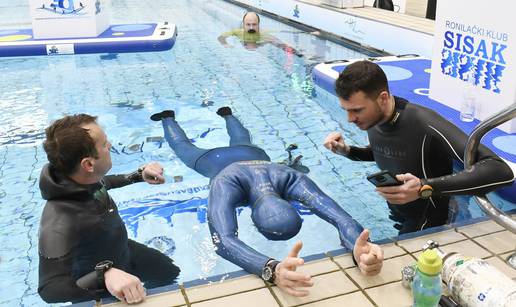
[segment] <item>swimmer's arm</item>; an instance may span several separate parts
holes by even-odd
[[[276,37],[271,35],[266,34],[266,39],[265,41],[270,44],[287,52],[289,52],[299,57],[303,57],[302,53],[291,46],[285,43]]]
[[[511,184],[514,180],[514,175],[510,167],[498,156],[492,151],[481,143],[477,152],[477,161],[469,171],[464,170],[453,174],[440,177],[420,180],[422,185],[427,184],[433,187],[433,195],[438,195],[442,194],[449,195],[465,194],[470,195],[481,195],[492,191],[503,186]],[[458,161],[463,162],[463,155],[468,137],[464,132],[454,125],[437,114],[431,113],[435,116],[428,126],[428,133],[442,142],[444,147],[448,150],[448,154]]]
[[[271,258],[258,252],[247,245],[238,238],[238,229],[236,213],[235,209],[244,201],[245,192],[238,185],[224,179],[216,178],[212,183],[210,191],[208,210],[208,216],[209,226],[213,242],[216,247],[216,253],[225,259],[241,267],[247,272],[261,276],[262,270],[265,265]]]
[[[103,178],[102,182],[107,189],[119,188],[127,185],[144,181],[151,184],[159,184],[164,183],[163,170],[162,166],[156,162],[151,162],[147,164],[140,167],[136,170],[128,174],[120,175],[108,175]]]
[[[374,161],[374,158],[372,150],[370,146],[364,147],[349,146],[349,153],[345,156],[351,160],[356,161]]]
[[[302,176],[293,187],[288,192],[288,198],[300,201],[302,203],[314,213],[321,218],[335,226],[338,230],[342,246],[352,251],[355,243],[355,242],[364,228],[355,220],[341,207],[332,199],[328,196],[311,180],[306,176]]]
[[[47,258],[40,255],[39,270],[39,278],[38,293],[45,302],[49,303],[53,303],[82,300],[91,300],[95,299],[94,294],[86,290],[79,288],[76,284],[76,280],[72,279],[71,266],[71,256],[70,255],[59,258]]]
[[[227,43],[227,38],[231,36],[232,36],[234,31],[230,31],[228,32],[222,33],[217,39],[221,45],[225,46],[229,46],[228,41]]]

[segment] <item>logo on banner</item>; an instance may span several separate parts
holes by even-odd
[[[301,17],[299,15],[300,11],[298,5],[295,5],[294,11],[292,12],[294,12],[293,16],[297,18]]]
[[[506,62],[508,34],[476,26],[468,25],[446,20],[443,44],[441,55],[441,72],[446,75],[468,82],[473,83],[477,86],[495,93],[501,93],[500,86],[503,80],[503,74],[506,67]]]
[[[80,1],[79,4],[74,4],[74,0],[52,0],[48,6],[44,3],[37,9],[43,10],[57,14],[62,15],[81,15],[85,12],[79,13],[86,7]]]

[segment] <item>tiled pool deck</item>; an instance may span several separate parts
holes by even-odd
[[[174,306],[217,307],[244,306],[248,307],[259,306],[321,306],[325,307],[340,306],[387,306],[391,307],[412,306],[412,297],[410,291],[401,286],[401,268],[414,262],[420,252],[421,246],[429,239],[439,242],[445,252],[453,251],[470,256],[482,258],[516,281],[516,271],[504,262],[507,257],[516,250],[516,236],[490,220],[480,219],[468,225],[450,225],[422,232],[403,237],[383,244],[385,261],[381,273],[373,277],[363,277],[352,262],[351,255],[342,250],[305,258],[306,264],[298,270],[312,274],[315,283],[307,297],[299,298],[292,297],[284,293],[275,286],[267,284],[254,275],[245,275],[228,279],[223,282],[214,282],[202,285],[197,282],[187,283],[167,292],[148,296],[146,300],[137,306],[153,307]],[[125,306],[119,302],[102,306]]]

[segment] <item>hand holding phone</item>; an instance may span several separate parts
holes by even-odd
[[[387,170],[383,170],[381,171],[367,176],[367,180],[369,181],[377,187],[394,186],[400,185],[404,183],[402,182],[397,180],[395,175],[394,175],[390,172]]]

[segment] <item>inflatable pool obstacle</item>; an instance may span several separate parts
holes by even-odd
[[[167,22],[159,23],[113,25],[96,37],[91,37],[52,39],[36,39],[34,38],[32,29],[12,30],[0,30],[0,57],[29,56],[75,54],[108,53],[146,52],[170,50],[174,46],[177,33],[176,26]]]
[[[389,81],[389,88],[392,94],[404,98],[413,103],[419,104],[435,111],[464,131],[469,136],[474,129],[480,122],[477,118],[470,122],[465,122],[460,120],[460,111],[430,98],[429,96],[431,65],[431,61],[426,58],[419,57],[415,55],[406,55],[404,56],[392,56],[367,59],[375,62],[383,69]],[[508,133],[496,127],[483,137],[482,143],[492,150],[509,164],[516,174],[516,134],[512,133]],[[335,90],[335,82],[339,75],[345,68],[349,64],[364,59],[357,59],[353,60],[331,61],[316,65],[312,71],[312,77],[315,85],[331,94],[336,95]],[[516,183],[510,187],[500,189],[496,191],[500,196],[516,204]]]
[[[110,0],[29,0],[29,8],[32,19],[32,29],[0,29],[0,57],[74,54],[164,51],[173,48],[177,34],[176,26],[167,22],[155,23],[110,25]]]

